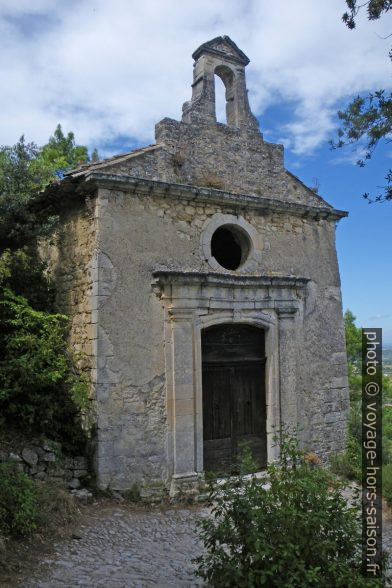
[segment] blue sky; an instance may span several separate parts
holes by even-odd
[[[391,63],[388,58],[392,16],[371,23],[360,15],[356,31],[349,31],[340,20],[346,6],[344,0],[279,0],[200,0],[196,3],[179,0],[68,0],[0,0],[0,77],[3,81],[0,93],[0,144],[14,144],[22,133],[39,144],[45,143],[60,121],[65,131],[73,130],[79,143],[98,148],[101,155],[109,155],[154,142],[154,124],[165,116],[180,119],[182,103],[191,97],[192,52],[203,42],[221,34],[228,34],[251,59],[247,72],[250,102],[266,140],[284,143],[286,167],[308,185],[319,184],[319,193],[337,208],[349,211],[350,217],[339,222],[337,235],[344,308],[350,308],[363,326],[384,328],[384,343],[392,345],[391,270],[392,249],[391,226],[392,204],[368,204],[360,197],[365,190],[375,194],[391,162],[392,148],[387,145],[378,148],[373,159],[363,170],[355,165],[355,156],[350,149],[330,152],[327,140],[335,136],[338,123],[336,112],[358,94],[381,88],[391,89]]]
[[[332,150],[326,140],[318,146],[312,154],[298,155],[289,147],[285,149],[285,165],[308,186],[319,185],[319,193],[336,208],[349,211],[349,217],[340,221],[337,226],[337,245],[342,287],[343,307],[352,311],[357,318],[357,324],[366,327],[382,327],[384,345],[392,345],[392,203],[378,203],[370,204],[361,197],[364,192],[369,192],[373,197],[382,192],[378,187],[383,185],[386,172],[392,165],[392,149],[386,144],[379,144],[373,157],[363,169],[356,165],[359,151],[352,146],[337,150]],[[290,117],[290,106],[285,103],[267,109],[259,122],[275,130]],[[272,141],[276,140],[276,131],[265,133],[265,138]],[[330,138],[336,138],[336,131],[330,134]],[[345,102],[339,104],[339,108],[344,108]]]

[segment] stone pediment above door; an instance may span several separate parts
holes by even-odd
[[[186,272],[166,270],[153,271],[153,288],[169,312],[198,310],[209,311],[217,310],[248,311],[274,310],[279,316],[294,317],[298,314],[302,315],[306,292],[306,287],[309,282],[308,278],[289,276],[253,276],[196,272]]]

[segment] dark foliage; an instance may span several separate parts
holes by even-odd
[[[86,376],[77,372],[75,360],[67,344],[68,318],[55,312],[55,290],[47,277],[45,264],[39,259],[38,246],[40,239],[47,237],[53,232],[58,219],[45,204],[42,191],[49,183],[59,181],[65,170],[88,160],[87,148],[76,145],[73,133],[64,134],[59,124],[46,146],[39,148],[33,143],[26,143],[23,136],[13,147],[6,146],[0,147],[0,427],[7,427],[33,434],[41,433],[62,442],[64,449],[71,451],[81,451],[85,443],[85,437],[81,425],[81,412],[88,407],[88,384]]]
[[[349,11],[344,13],[342,17],[343,22],[351,29],[356,28],[356,18],[358,13],[362,8],[366,7],[367,14],[369,20],[376,20],[380,18],[382,14],[388,12],[392,7],[392,0],[370,0],[363,2],[358,2],[358,0],[345,0]]]
[[[65,136],[59,124],[54,133],[47,144],[40,148],[34,143],[26,143],[23,135],[14,146],[0,146],[0,250],[8,248],[14,249],[35,245],[37,238],[49,235],[53,230],[58,220],[56,214],[45,208],[41,192],[48,184],[59,181],[65,171],[89,160],[88,153],[86,147],[76,145],[73,133],[69,133]],[[92,157],[97,158],[96,151]]]
[[[87,380],[75,371],[73,358],[66,342],[67,317],[33,309],[24,298],[5,288],[1,291],[0,309],[0,427],[7,427],[33,434],[45,434],[51,438],[59,440],[68,451],[79,451],[84,447],[85,439],[80,420],[80,410],[87,405]]]
[[[18,471],[16,462],[5,462],[0,464],[0,533],[5,535],[16,536],[23,536],[31,534],[36,528],[37,506],[37,502],[34,482],[26,475]]]

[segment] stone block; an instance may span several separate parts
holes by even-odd
[[[18,453],[10,452],[8,457],[9,457],[10,460],[16,462],[23,462],[23,460],[21,456]]]
[[[63,461],[64,468],[69,469],[73,469],[74,467],[74,458],[70,457],[65,457],[64,456]]]
[[[39,460],[45,453],[45,450],[40,446],[35,446],[31,448],[33,449],[32,450],[36,452],[38,456]]]
[[[74,469],[73,471],[72,469],[73,475],[73,477],[78,478],[82,478],[87,476],[88,474],[88,473],[87,469]]]
[[[42,445],[42,448],[47,452],[55,452],[60,453],[61,451],[61,444],[58,442],[50,440],[45,440]]]
[[[71,495],[75,497],[78,501],[84,504],[89,504],[93,503],[94,499],[94,497],[92,493],[86,489],[84,488],[80,488],[82,489],[71,489]]]
[[[38,462],[38,457],[37,452],[29,448],[24,448],[22,451],[22,456],[23,460],[31,467],[35,467]]]
[[[73,463],[74,469],[87,470],[87,459],[83,456],[78,456],[74,458]]]
[[[335,352],[337,353],[333,353],[331,357],[331,362],[335,364],[347,364],[347,356],[346,352]]]
[[[50,462],[52,463],[56,461],[56,457],[55,453],[51,452],[46,452],[45,455],[42,456],[42,460],[46,462]]]
[[[81,487],[81,483],[79,479],[75,478],[72,478],[68,483],[68,487],[71,489],[78,489]]]
[[[338,420],[339,422],[340,417],[339,413],[336,413],[330,412],[325,415],[325,421],[327,424],[336,423]],[[332,437],[336,434],[334,433],[336,432],[332,431]],[[328,434],[328,431],[325,433]]]
[[[42,481],[47,481],[48,477],[48,474],[44,471],[39,471],[34,475],[34,479]]]
[[[331,383],[331,388],[346,388],[347,386],[347,377],[343,376],[344,377],[336,377],[332,378]]]

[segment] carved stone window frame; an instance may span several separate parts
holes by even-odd
[[[262,241],[261,237],[255,228],[241,216],[237,216],[229,214],[216,213],[204,223],[201,233],[200,242],[200,253],[202,258],[207,261],[211,268],[215,270],[234,271],[237,273],[251,273],[257,270],[262,254]],[[236,227],[245,234],[249,241],[249,251],[246,260],[235,270],[225,270],[213,256],[211,250],[211,240],[213,235],[217,229],[226,226],[226,225]]]

